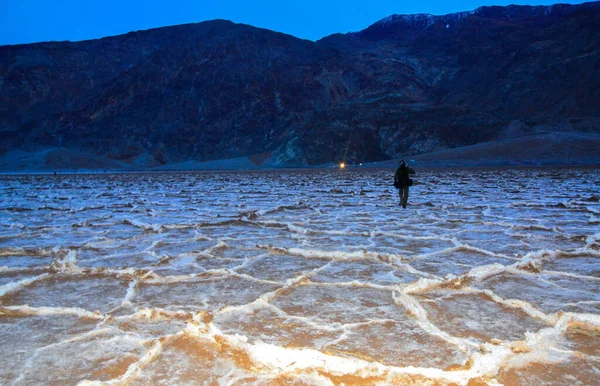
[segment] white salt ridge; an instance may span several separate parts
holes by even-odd
[[[528,348],[526,352],[520,353],[511,357],[506,364],[511,367],[521,367],[531,362],[546,363],[554,363],[567,362],[570,358],[578,355],[576,352],[557,347],[562,340],[564,335],[572,322],[581,322],[593,326],[596,330],[600,329],[600,315],[595,315],[565,313],[558,319],[553,327],[542,329],[534,333],[526,333],[526,340],[521,344]]]
[[[218,337],[226,339],[231,345],[247,353],[257,367],[266,367],[274,371],[283,373],[313,370],[317,369],[336,375],[343,375],[350,374],[362,377],[384,377],[391,379],[398,375],[414,375],[466,385],[471,378],[496,374],[502,362],[511,355],[511,351],[506,347],[487,344],[485,353],[477,353],[472,356],[473,364],[469,370],[448,371],[432,368],[426,368],[410,366],[404,367],[389,366],[378,363],[357,359],[345,358],[324,354],[317,350],[288,348],[262,342],[250,344],[245,336],[224,334],[212,323],[205,324],[200,318],[194,316],[195,324],[188,324],[188,332],[202,338],[213,338]],[[440,335],[446,335],[440,331]],[[449,337],[453,340],[458,338]],[[462,343],[459,339],[458,343]]]
[[[499,304],[512,308],[520,309],[533,318],[540,320],[548,324],[555,324],[559,318],[556,314],[548,315],[538,309],[530,303],[525,301],[514,299],[504,299],[493,292],[489,290],[483,290],[480,292],[484,293],[494,301]]]
[[[135,290],[138,283],[138,280],[134,280],[130,282],[125,296],[121,303],[120,307],[125,307],[130,306],[132,305],[131,301],[133,298],[135,294]]]
[[[400,267],[405,266],[402,262],[404,259],[404,255],[384,253],[375,253],[364,250],[351,252],[318,250],[297,248],[283,248],[270,245],[257,245],[258,248],[264,249],[276,254],[287,254],[304,257],[305,258],[313,258],[318,259],[323,258],[327,258],[340,261],[358,261],[367,259],[386,262],[384,263],[396,264]]]
[[[49,276],[49,274],[44,274],[30,278],[28,278],[15,282],[13,282],[0,286],[0,297],[10,293],[18,290],[35,282],[43,279]]]
[[[0,306],[0,315],[4,315],[10,312],[11,314],[44,316],[45,315],[71,315],[88,318],[102,319],[105,316],[98,311],[92,312],[79,308],[63,307],[31,307],[27,305],[22,305],[18,306]]]
[[[220,269],[216,270],[205,271],[197,274],[185,275],[179,275],[161,276],[154,273],[151,273],[143,278],[142,277],[142,281],[147,284],[171,284],[189,282],[202,282],[211,281],[231,276],[229,271],[226,269]]]
[[[426,311],[416,299],[405,292],[395,292],[393,295],[394,300],[397,304],[402,305],[414,318],[415,316],[417,322],[422,329],[431,335],[436,336],[446,341],[451,344],[455,345],[464,352],[469,352],[474,348],[478,347],[477,343],[467,340],[455,337],[441,330],[429,320]]]
[[[445,377],[446,373],[435,369],[405,368],[395,368],[377,363],[368,362],[363,360],[343,358],[324,354],[317,350],[285,348],[270,344],[260,342],[253,344],[249,344],[247,338],[241,335],[230,335],[224,334],[212,323],[205,324],[200,320],[196,319],[197,325],[188,325],[188,331],[200,337],[208,337],[212,338],[216,336],[224,338],[232,345],[247,353],[255,364],[280,372],[290,372],[306,370],[322,369],[333,374],[341,375],[348,374],[357,374],[363,376],[373,376],[383,375],[390,371],[396,370],[406,374],[424,375],[423,373],[432,372],[438,377]],[[459,378],[451,378],[456,382]]]
[[[432,257],[442,255],[446,255],[453,252],[471,252],[480,254],[486,256],[496,257],[501,259],[514,260],[512,257],[502,254],[497,253],[480,248],[458,242],[456,239],[452,239],[455,246],[447,248],[433,252],[412,256],[412,258],[417,259],[423,259],[428,257]]]

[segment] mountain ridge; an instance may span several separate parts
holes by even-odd
[[[220,20],[153,29],[82,42],[52,42],[0,47],[0,136],[0,154],[56,148],[85,152],[127,165],[150,168],[188,161],[200,162],[270,153],[273,166],[309,166],[341,161],[370,162],[454,148],[499,139],[515,121],[531,133],[548,124],[562,125],[572,131],[600,132],[598,57],[600,42],[597,20],[600,1],[578,5],[487,7],[462,13],[453,27],[438,16],[424,18],[435,21],[423,29],[391,21],[382,31],[380,21],[357,33],[331,35],[314,42],[281,33]],[[551,16],[552,23],[536,23],[537,18]],[[498,16],[506,15],[530,15],[510,20]]]
[[[542,5],[535,6],[525,5],[489,6],[482,6],[470,11],[463,11],[446,14],[438,15],[427,13],[405,14],[392,14],[374,23],[367,28],[378,25],[385,25],[394,23],[395,20],[412,22],[416,20],[439,20],[444,22],[453,21],[459,21],[468,16],[477,16],[492,19],[501,19],[514,20],[534,17],[538,18],[542,17],[547,18],[563,17],[574,11],[580,11],[598,7],[597,2],[586,2],[576,5],[559,3],[546,6]]]

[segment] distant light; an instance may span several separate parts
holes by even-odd
[[[364,164],[360,163],[359,166],[362,166]]]
[[[343,168],[341,169],[345,168],[346,164],[343,162],[340,163],[340,168]]]

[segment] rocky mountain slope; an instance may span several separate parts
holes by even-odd
[[[309,166],[341,161],[371,162],[450,149],[545,131],[600,133],[600,1],[578,5],[486,7],[467,12],[442,16],[422,15],[393,15],[357,33],[331,35],[315,43],[279,33],[220,20],[129,33],[125,35],[84,42],[56,42],[0,47],[0,169],[16,168],[12,160],[54,156],[39,168],[78,167],[77,160],[84,159],[86,168],[147,168],[245,157],[253,165],[284,166]]]

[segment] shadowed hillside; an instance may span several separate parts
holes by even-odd
[[[0,47],[0,167],[5,170],[56,168],[152,168],[251,157],[247,165],[276,167],[320,165],[339,161],[372,162],[433,152],[543,132],[549,127],[564,132],[600,133],[600,6],[597,2],[578,5],[483,7],[473,11],[442,16],[420,15],[393,15],[357,33],[331,35],[315,43],[279,33],[220,20],[129,33],[125,35],[84,42],[56,42]]]

